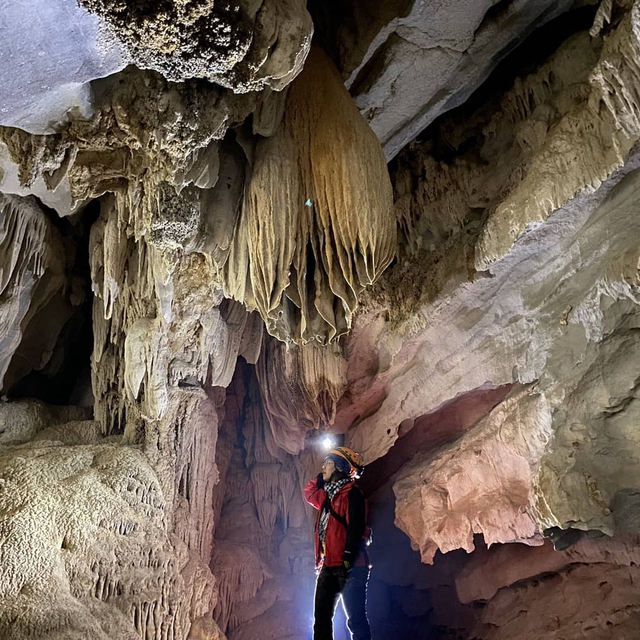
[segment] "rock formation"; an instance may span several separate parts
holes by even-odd
[[[391,261],[395,246],[396,232],[392,209],[391,187],[379,144],[357,110],[326,55],[318,49],[313,49],[302,73],[292,84],[287,96],[282,124],[273,136],[258,141],[253,156],[251,177],[245,193],[241,216],[226,270],[226,293],[260,311],[269,332],[284,342],[332,341],[349,330],[358,295],[366,285],[370,285]]]
[[[275,90],[282,90],[302,68],[310,44],[313,26],[304,4],[299,0],[281,0],[259,3],[243,2],[189,2],[185,0],[173,0],[163,3],[144,1],[114,3],[103,0],[81,0],[81,4],[102,18],[125,48],[138,67],[157,70],[167,78],[178,82],[190,78],[205,78],[240,92],[247,92],[269,87]]]
[[[3,64],[0,73],[0,82],[3,88],[0,110],[0,125],[17,127],[34,134],[54,133],[60,125],[69,120],[90,118],[93,114],[92,80],[105,77],[122,70],[129,61],[122,43],[115,39],[102,37],[100,21],[75,4],[66,0],[30,0],[25,3],[16,3],[11,0],[4,0],[0,4],[1,25],[3,37],[0,49]],[[7,192],[3,182],[2,191]]]
[[[322,463],[321,435],[335,433],[364,455],[374,534],[370,613],[379,640],[402,637],[500,640],[636,638],[640,622],[637,588],[640,547],[640,374],[640,226],[636,205],[640,189],[640,1],[310,2],[275,0],[251,2],[29,1],[23,13],[0,1],[4,57],[0,131],[0,639],[307,640],[313,599],[313,514],[302,500],[302,488]],[[336,618],[336,640],[348,638],[341,617]]]

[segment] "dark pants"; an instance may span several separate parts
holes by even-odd
[[[333,619],[338,599],[341,597],[347,620],[347,624],[353,640],[371,640],[371,634],[366,612],[366,591],[369,574],[369,567],[354,567],[343,589],[340,577],[340,569],[323,567],[318,576],[316,586],[314,612],[314,640],[333,640]]]

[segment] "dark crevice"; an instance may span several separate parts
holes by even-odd
[[[33,369],[21,377],[12,385],[7,394],[10,399],[35,398],[54,405],[74,404],[87,406],[93,403],[91,388],[91,368],[90,364],[93,347],[92,309],[93,303],[89,257],[89,235],[91,227],[99,215],[99,206],[97,202],[91,202],[82,214],[74,219],[60,218],[53,210],[41,205],[47,216],[61,236],[67,259],[67,289],[50,302],[42,313],[70,313],[61,329],[54,347],[44,366],[40,370]],[[26,354],[30,347],[29,326],[16,353],[11,366],[18,367],[21,361],[27,360]],[[50,322],[53,318],[44,316],[44,320]],[[32,331],[38,331],[37,326]]]

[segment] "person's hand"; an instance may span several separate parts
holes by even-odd
[[[318,474],[316,481],[316,485],[318,489],[323,489],[325,485],[325,483],[322,472]]]
[[[343,590],[348,580],[350,574],[351,566],[349,562],[344,559],[342,565],[338,569],[337,577],[338,581],[339,589],[341,591]]]
[[[340,590],[342,590],[346,584],[348,580],[352,566],[351,553],[346,550],[343,555],[343,559],[342,564],[338,571],[338,579]]]

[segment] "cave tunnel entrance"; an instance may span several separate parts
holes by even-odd
[[[65,251],[66,265],[66,284],[63,290],[52,297],[43,308],[39,310],[26,327],[21,343],[11,362],[9,374],[14,380],[7,393],[8,399],[35,398],[52,405],[93,406],[93,396],[91,382],[91,357],[93,349],[93,332],[92,315],[93,299],[89,255],[89,241],[90,231],[100,212],[100,202],[94,199],[82,211],[69,217],[61,218],[56,212],[41,204],[42,209],[60,236]]]

